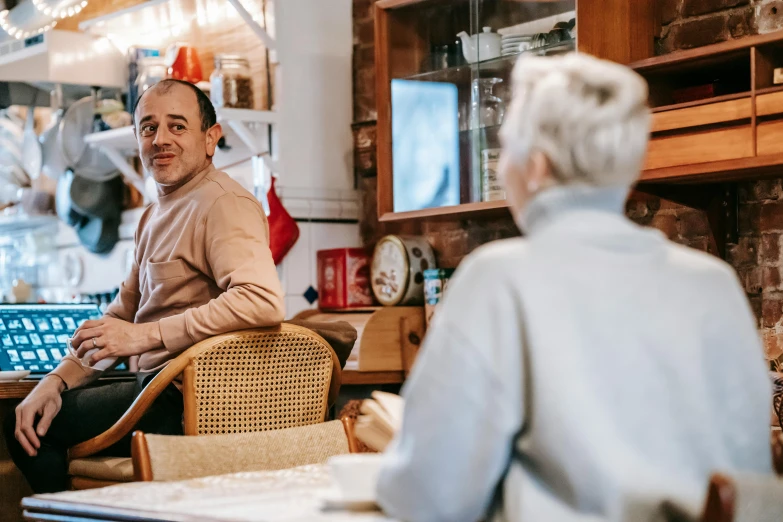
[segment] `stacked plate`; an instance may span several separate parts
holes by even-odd
[[[547,44],[546,33],[538,33],[531,35],[521,35],[517,34],[511,35],[504,35],[501,39],[501,55],[505,56],[512,55],[534,48],[543,46]]]
[[[505,56],[519,53],[520,44],[529,43],[532,39],[532,35],[504,35],[501,39],[501,55]]]

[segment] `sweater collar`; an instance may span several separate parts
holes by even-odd
[[[598,187],[583,185],[565,185],[552,187],[544,190],[534,197],[523,211],[518,214],[517,223],[525,233],[532,233],[539,229],[556,220],[561,216],[574,212],[586,212],[619,215],[623,214],[627,197],[629,193],[629,188],[625,186]]]

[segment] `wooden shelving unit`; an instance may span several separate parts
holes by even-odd
[[[375,53],[378,114],[377,122],[378,216],[381,222],[412,220],[484,219],[508,215],[506,201],[475,202],[483,197],[476,191],[477,161],[472,156],[472,146],[464,143],[464,136],[460,136],[460,176],[459,199],[450,191],[449,203],[459,200],[461,204],[401,212],[395,211],[392,133],[392,80],[401,80],[450,83],[456,86],[459,99],[471,98],[470,83],[472,79],[490,76],[500,78],[507,87],[511,70],[518,56],[503,56],[480,62],[430,71],[426,65],[431,55],[431,46],[454,40],[461,30],[473,34],[486,25],[502,33],[501,28],[511,28],[568,13],[576,22],[576,40],[530,50],[525,53],[557,54],[573,49],[623,63],[650,57],[654,53],[653,42],[656,31],[656,0],[580,0],[569,5],[564,1],[538,0],[465,0],[460,2],[436,0],[380,0],[375,5]],[[468,140],[473,144],[477,138],[471,136]],[[455,190],[450,181],[448,190]]]
[[[773,85],[773,70],[783,65],[783,31],[714,45],[632,63],[631,67],[648,80],[653,117],[652,134],[646,165],[641,177],[642,186],[653,183],[697,184],[756,179],[778,175],[783,164],[783,85]],[[694,85],[708,78],[724,78],[726,90],[735,91],[682,103],[671,103],[675,89]]]

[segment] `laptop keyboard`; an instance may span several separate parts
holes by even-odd
[[[46,372],[53,369],[68,352],[68,340],[77,328],[87,320],[100,318],[101,314],[97,307],[88,307],[76,309],[61,309],[22,307],[16,310],[9,306],[0,312],[0,370],[29,370],[33,372]]]

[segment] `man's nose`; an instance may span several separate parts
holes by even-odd
[[[156,131],[155,137],[153,143],[157,147],[164,146],[171,143],[171,134],[166,126],[159,126]]]

